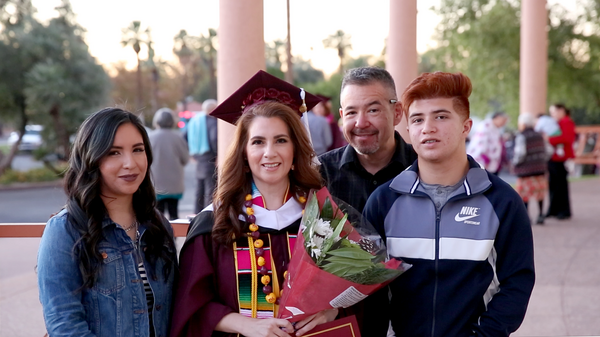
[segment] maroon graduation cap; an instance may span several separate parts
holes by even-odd
[[[301,116],[303,112],[311,109],[317,104],[322,101],[322,99],[303,90],[262,70],[260,70],[229,97],[213,110],[210,115],[235,125],[239,118],[249,106],[262,102],[271,100],[280,102],[289,106]],[[304,98],[301,96],[304,92]]]

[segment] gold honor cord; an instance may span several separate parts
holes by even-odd
[[[257,297],[258,279],[258,272],[253,238],[249,235],[248,239],[250,258],[252,272],[251,275],[251,302],[252,318],[257,318],[257,309],[258,305],[257,301],[258,301]]]
[[[241,314],[241,308],[240,295],[239,276],[239,270],[237,252],[237,245],[235,241],[233,243],[233,253],[235,265],[236,275],[236,287],[237,291],[238,307]]]
[[[276,268],[276,266],[272,252],[273,252],[272,247],[271,235],[269,234],[268,234],[270,251],[271,257],[271,268],[272,284],[272,288],[273,292],[276,296],[278,299],[280,296],[280,292],[279,288],[278,275]],[[278,305],[276,300],[274,304],[273,302],[273,317],[276,317],[278,309]]]

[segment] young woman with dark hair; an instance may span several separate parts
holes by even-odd
[[[298,113],[298,105],[290,102],[291,92],[300,93],[299,88],[277,82],[269,87],[243,87],[231,98],[224,102],[211,114],[220,119],[219,113],[230,115],[237,110],[241,117],[231,119],[237,122],[232,144],[219,172],[219,179],[213,203],[195,217],[180,255],[181,275],[176,297],[171,336],[234,336],[238,334],[246,336],[275,336],[288,337],[293,331],[299,337],[318,324],[333,320],[338,310],[325,310],[293,325],[289,321],[276,318],[277,300],[281,293],[284,277],[298,230],[305,201],[310,189],[319,189],[322,185],[322,179],[313,161],[315,154]],[[258,73],[267,79],[258,85],[273,80],[265,73]],[[285,105],[276,97],[288,99]],[[280,89],[284,84],[289,88]]]
[[[175,276],[176,254],[171,226],[155,209],[156,201],[149,168],[152,162],[151,148],[144,126],[135,115],[117,108],[106,108],[91,115],[82,124],[75,140],[65,178],[66,207],[47,222],[38,253],[38,284],[48,335],[75,336],[166,336],[169,328],[173,284]]]

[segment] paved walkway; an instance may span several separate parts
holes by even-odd
[[[600,178],[579,180],[571,183],[573,218],[565,221],[547,218],[545,226],[533,226],[537,277],[536,283],[525,320],[521,327],[513,336],[600,336]],[[39,303],[34,268],[39,239],[0,239],[0,336],[20,337],[41,336],[45,333],[41,307]],[[537,218],[537,210],[534,204],[531,214],[532,219]],[[10,265],[10,274],[6,271]]]
[[[535,249],[536,282],[525,320],[521,327],[513,336],[600,336],[600,178],[573,181],[570,186],[573,217],[569,220],[560,221],[553,218],[547,219],[544,226],[533,226]],[[534,205],[531,215],[532,220],[537,217],[537,210]]]

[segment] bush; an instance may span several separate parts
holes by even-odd
[[[0,178],[0,184],[5,185],[15,183],[36,182],[53,181],[61,179],[62,177],[56,174],[56,173],[45,167],[24,171],[17,171],[10,169],[6,170],[4,174]],[[66,169],[66,165],[61,167],[61,171],[65,171],[63,170]]]

